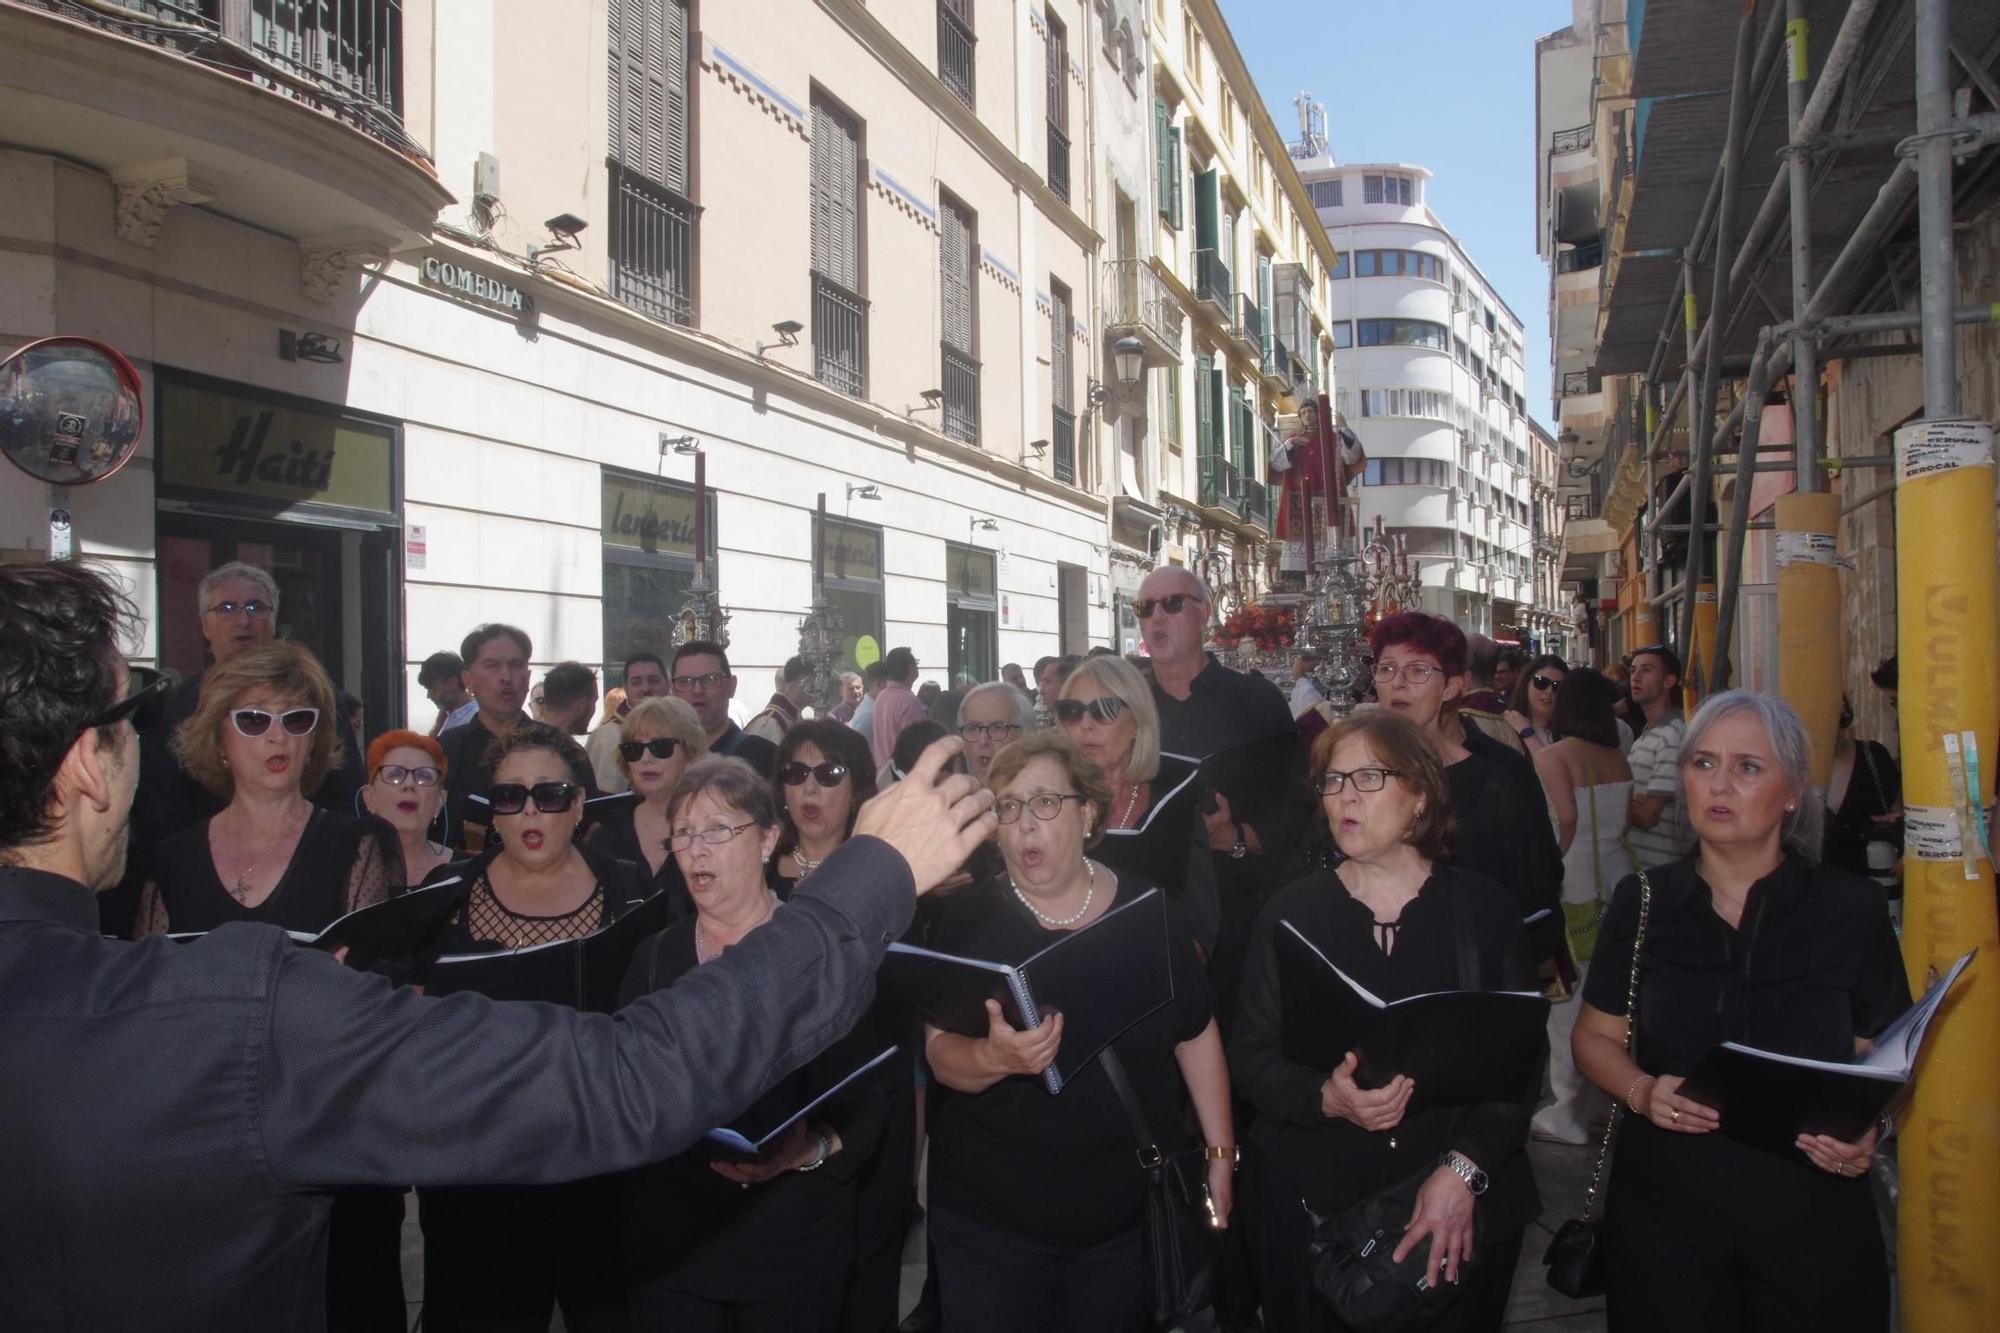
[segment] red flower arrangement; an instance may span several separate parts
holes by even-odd
[[[1215,644],[1226,649],[1235,648],[1248,639],[1259,650],[1272,651],[1290,646],[1294,640],[1295,617],[1293,608],[1266,608],[1251,604],[1229,616],[1215,632],[1212,638]]]

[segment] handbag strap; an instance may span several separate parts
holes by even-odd
[[[1121,1062],[1112,1048],[1108,1045],[1096,1056],[1133,1130],[1140,1165],[1149,1171],[1159,1166],[1164,1157]]]
[[[1636,1051],[1636,1004],[1642,954],[1649,920],[1652,889],[1645,867],[1634,864],[1641,890],[1639,917],[1633,945],[1628,981],[1625,1015],[1625,1047],[1629,1054]],[[1595,1160],[1582,1217],[1587,1222],[1591,1216],[1620,1118],[1625,1108],[1615,1099]]]
[[[1888,814],[1892,807],[1872,753],[1872,743],[1865,741],[1855,741],[1856,749],[1868,768],[1872,782],[1877,794],[1880,813]]]

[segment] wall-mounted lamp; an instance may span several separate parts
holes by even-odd
[[[905,408],[906,418],[913,417],[917,412],[936,410],[941,407],[944,397],[943,391],[939,389],[928,389],[921,392],[920,396],[924,402],[920,405]]]
[[[563,213],[549,219],[544,224],[553,238],[548,244],[529,247],[528,256],[531,265],[539,263],[544,254],[580,249],[578,234],[588,226],[587,221],[573,214]]]
[[[797,346],[799,342],[798,336],[804,327],[798,320],[782,320],[770,326],[778,336],[778,342],[767,343],[760,340],[756,344],[755,355],[761,359],[766,351],[780,348]]]
[[[692,455],[699,452],[699,445],[696,437],[691,434],[671,437],[662,432],[659,436],[659,453],[663,458],[670,452],[678,455]]]
[[[974,515],[969,517],[970,531],[974,533],[982,531],[993,532],[999,530],[999,525],[997,521],[991,518]]]
[[[864,484],[846,483],[846,489],[847,497],[850,502],[856,498],[872,501],[878,501],[882,498],[879,490],[879,486],[875,484]]]
[[[1122,399],[1137,385],[1144,371],[1145,345],[1135,336],[1127,336],[1113,344],[1113,363],[1118,382],[1117,389],[1093,378],[1087,381],[1087,401],[1092,408],[1101,407],[1115,395]]]

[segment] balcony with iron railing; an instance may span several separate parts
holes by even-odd
[[[1294,355],[1287,341],[1281,336],[1274,335],[1260,359],[1260,371],[1268,387],[1274,392],[1282,393],[1289,392],[1291,385],[1291,363]]]
[[[1053,192],[1066,203],[1070,202],[1070,140],[1065,130],[1051,119],[1047,127],[1048,151],[1047,182]]]
[[[980,396],[980,363],[950,343],[941,343],[943,403],[941,429],[947,437],[972,446],[979,443]]]
[[[1203,507],[1238,512],[1241,503],[1242,489],[1241,476],[1235,465],[1217,448],[1198,453],[1198,501]]]
[[[1261,362],[1263,346],[1265,321],[1263,313],[1252,292],[1244,291],[1236,294],[1234,319],[1231,328],[1231,334],[1252,359]]]
[[[976,39],[965,14],[960,12],[967,0],[938,0],[938,73],[942,82],[969,107],[975,107],[976,75]]]
[[[1569,274],[1583,272],[1601,267],[1604,259],[1604,250],[1601,236],[1557,252],[1556,270],[1558,274]]]
[[[865,362],[868,301],[815,270],[812,275],[812,335],[815,378],[841,392],[858,398],[865,395]]]
[[[219,213],[309,245],[312,238],[339,237],[348,252],[380,255],[429,239],[438,211],[452,202],[424,150],[403,128],[405,74],[402,0],[318,0],[311,4],[242,0],[8,0],[0,10],[0,120],[8,145],[86,163],[105,172],[120,190],[119,235],[149,246],[176,203],[210,204]]]
[[[609,246],[614,298],[656,319],[685,326],[693,322],[694,224],[698,209],[693,203],[613,160],[609,165],[613,209]]]
[[[1197,249],[1193,254],[1195,269],[1195,281],[1193,293],[1197,301],[1209,304],[1218,320],[1226,326],[1231,321],[1234,292],[1231,270],[1219,252],[1213,249]]]
[[[1178,365],[1184,319],[1183,310],[1151,263],[1135,258],[1107,260],[1103,267],[1103,317],[1107,339],[1114,343],[1127,336],[1138,336],[1147,348],[1147,364]]]
[[[1587,124],[1557,132],[1551,137],[1550,153],[1559,154],[1580,151],[1591,148],[1594,143],[1594,124]]]
[[[1076,454],[1076,421],[1073,413],[1059,406],[1052,410],[1052,473],[1057,481],[1074,485],[1077,481]]]

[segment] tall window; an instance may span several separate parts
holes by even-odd
[[[1077,480],[1075,422],[1073,411],[1073,374],[1071,340],[1073,302],[1070,290],[1063,283],[1051,279],[1051,323],[1050,359],[1052,379],[1054,476],[1059,480],[1073,483]]]
[[[1154,121],[1156,157],[1156,191],[1160,216],[1176,231],[1183,227],[1182,154],[1181,130],[1171,124],[1171,112],[1164,100],[1156,100]]]
[[[609,161],[611,206],[610,260],[615,298],[655,318],[681,324],[693,322],[695,207],[690,201],[690,18],[688,0],[628,0],[610,6],[608,54]]]
[[[976,34],[972,0],[938,0],[938,71],[940,79],[969,107],[975,106],[976,68]]]
[[[998,679],[997,644],[997,587],[995,554],[989,550],[946,543],[947,651],[950,680],[982,682]]]
[[[857,398],[863,395],[867,304],[861,295],[860,123],[816,91],[812,100],[813,134],[810,151],[812,230],[812,330],[816,378]]]
[[[1054,14],[1044,12],[1048,35],[1045,49],[1046,63],[1048,150],[1047,181],[1051,189],[1066,203],[1070,198],[1068,115],[1068,61],[1066,28]]]
[[[949,195],[940,197],[940,314],[943,403],[942,429],[948,437],[970,444],[978,443],[980,366],[976,358],[976,218],[970,210]]]
[[[646,650],[671,655],[671,624],[692,582],[695,565],[693,535],[696,529],[693,488],[685,484],[606,468],[601,471],[601,538],[603,569],[603,662],[613,672],[632,654]],[[708,492],[705,532],[709,578],[717,577],[715,492]]]

